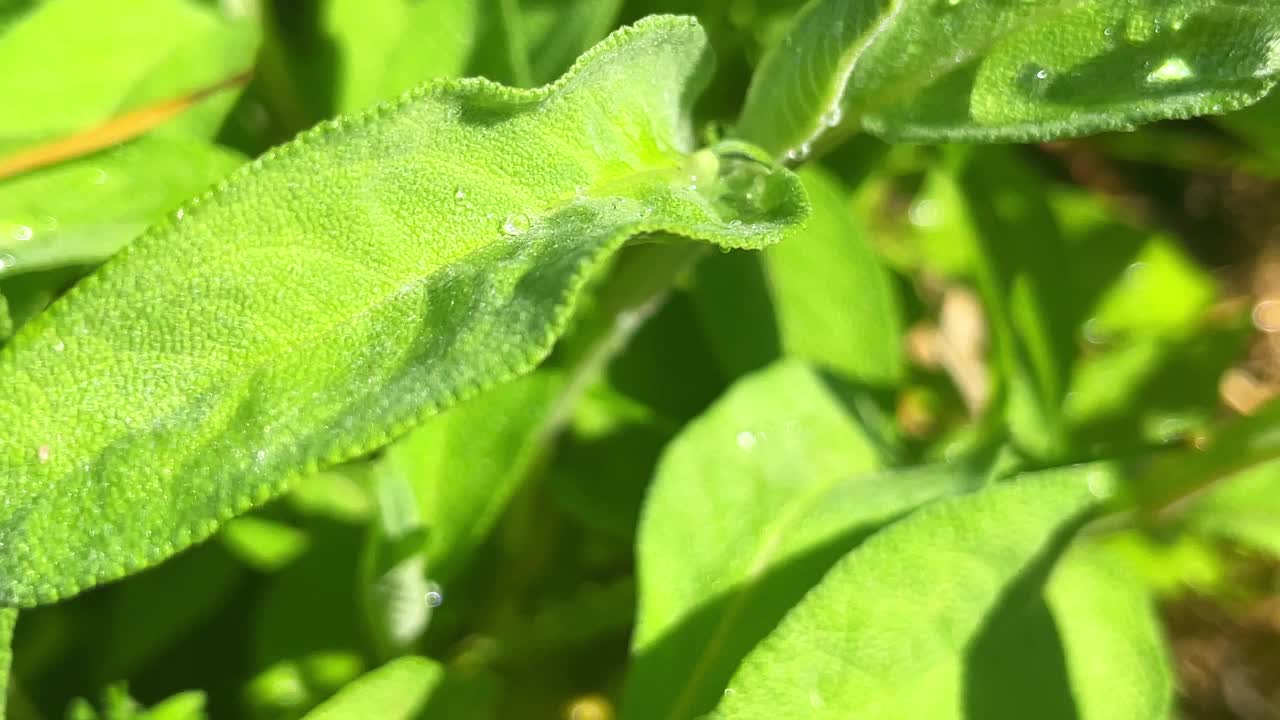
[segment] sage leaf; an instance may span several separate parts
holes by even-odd
[[[734,145],[731,153],[691,152],[686,105],[705,75],[706,37],[691,17],[655,17],[619,31],[593,49],[560,82],[532,91],[508,90],[481,80],[431,84],[393,104],[325,124],[246,167],[146,234],[21,331],[0,355],[0,379],[8,393],[0,424],[11,429],[0,440],[0,543],[0,602],[21,606],[50,602],[150,565],[213,533],[220,523],[284,491],[293,479],[379,448],[456,401],[531,370],[548,352],[570,316],[577,293],[608,256],[633,235],[662,232],[730,247],[759,247],[775,242],[805,219],[807,204],[797,178]]]
[[[767,249],[765,264],[785,352],[816,362],[863,383],[891,385],[902,379],[901,310],[890,276],[872,248],[863,229],[854,221],[846,201],[847,193],[834,177],[814,167],[800,173],[813,207],[812,216],[804,231],[788,242]]]
[[[1115,479],[1105,467],[1084,466],[1026,475],[975,493],[930,504],[875,535],[843,558],[786,616],[740,665],[712,718],[774,718],[779,708],[803,712],[809,718],[965,718],[966,652],[984,634],[985,624],[1002,597],[1039,563],[1050,563],[1065,541]]]
[[[1231,0],[1211,3],[1190,0],[813,0],[798,14],[787,36],[766,56],[751,83],[737,133],[775,154],[797,160],[859,129],[899,141],[1029,142],[1131,128],[1154,120],[1223,113],[1252,104],[1266,94],[1280,76],[1280,3],[1276,0]]]
[[[737,663],[834,561],[877,527],[920,504],[973,484],[960,468],[876,472],[879,464],[873,445],[816,373],[797,361],[787,361],[744,378],[667,447],[644,508],[638,544],[639,609],[632,651],[635,657],[624,695],[623,716],[639,718],[692,718],[714,707]]]
[[[1153,599],[1141,579],[1097,546],[1084,543],[1071,549],[1055,567],[1043,594],[1060,636],[1077,714],[1079,720],[1126,720],[1130,718],[1161,718],[1173,716],[1175,683]],[[1030,639],[1023,637],[1010,654],[1016,657]],[[1021,707],[1019,716],[1025,716],[1026,706]],[[1105,656],[1107,663],[1097,662]]]

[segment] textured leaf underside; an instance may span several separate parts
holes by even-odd
[[[537,90],[512,90],[479,80],[431,84],[364,114],[327,123],[248,166],[135,242],[23,330],[0,356],[0,382],[8,396],[0,409],[0,603],[21,606],[50,602],[157,562],[214,531],[219,523],[283,491],[294,477],[369,452],[459,399],[528,371],[543,358],[566,323],[577,292],[610,253],[638,234],[668,233],[736,248],[774,243],[806,215],[803,192],[794,176],[737,153],[692,155],[686,110],[708,68],[706,36],[690,17],[655,17],[615,33],[587,54],[559,82]]]
[[[814,0],[800,13],[786,39],[765,58],[750,87],[738,133],[772,152],[797,159],[858,129],[905,141],[1024,142],[1126,129],[1155,120],[1225,113],[1257,102],[1280,78],[1280,0]]]

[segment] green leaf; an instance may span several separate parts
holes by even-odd
[[[540,372],[477,396],[435,417],[387,449],[384,461],[389,471],[400,475],[411,489],[417,512],[427,531],[425,553],[426,567],[432,578],[444,583],[458,573],[474,550],[483,541],[525,476],[546,440],[545,424],[561,384],[556,376]]]
[[[1280,64],[1275,48],[1280,38],[1280,4],[1274,0],[1234,0],[1213,3],[1185,0],[814,0],[798,15],[787,37],[765,57],[752,81],[737,133],[775,154],[798,160],[858,129],[903,141],[1037,141],[1123,129],[1154,120],[1223,113],[1257,102],[1276,82]]]
[[[891,385],[901,380],[903,369],[901,346],[901,309],[890,277],[851,214],[845,190],[832,176],[813,167],[800,174],[814,209],[805,230],[787,242],[767,249],[765,263],[785,352],[813,361],[863,383]]]
[[[12,650],[11,646],[13,633],[18,616],[18,611],[13,608],[0,608],[0,720],[6,716],[6,705],[12,660]]]
[[[1069,551],[1054,569],[1044,594],[1063,646],[1077,717],[1081,720],[1128,720],[1132,718],[1165,718],[1173,716],[1175,683],[1154,602],[1141,581],[1101,548],[1084,544]],[[1029,639],[1020,637],[1012,655],[1016,658]],[[1010,717],[1025,717],[1027,706],[1022,706]],[[1002,678],[1006,688],[1010,678]]]
[[[1258,465],[1225,480],[1196,501],[1187,518],[1190,527],[1200,532],[1280,557],[1280,463],[1271,462]]]
[[[965,717],[967,698],[966,654],[972,643],[983,638],[988,615],[1025,573],[1034,574],[1037,564],[1050,562],[1085,516],[1098,502],[1097,496],[1113,478],[1103,467],[1087,466],[1023,476],[973,494],[931,504],[877,534],[842,559],[784,618],[775,631],[755,648],[738,669],[712,718],[773,718],[779,708],[804,709],[808,718],[936,718]]]
[[[98,0],[51,0],[39,3],[0,35],[0,66],[7,70],[0,78],[0,97],[7,98],[6,109],[0,119],[0,153],[32,141],[68,134],[92,126],[122,112],[183,95],[211,85],[251,67],[258,34],[251,17],[232,18],[205,3],[188,0],[141,0],[130,4],[128,11]],[[217,118],[228,109],[233,92],[224,92],[203,102],[194,115],[177,121],[188,128],[216,129]],[[50,47],[59,47],[57,62],[49,61]]]
[[[969,487],[973,479],[959,469],[927,469],[875,473],[878,462],[870,441],[814,372],[794,361],[778,364],[741,380],[705,414],[692,423],[667,447],[644,509],[638,545],[639,611],[633,641],[634,664],[624,697],[624,714],[638,718],[689,718],[711,709],[738,662],[839,556],[880,525],[922,503]]]
[[[1246,141],[1249,145],[1273,160],[1280,161],[1280,92],[1273,92],[1255,105],[1223,117],[1219,121],[1228,131]]]
[[[260,572],[268,573],[278,571],[295,560],[306,550],[309,540],[305,532],[286,523],[264,517],[249,515],[234,519],[222,527],[218,536],[224,546],[246,565]]]
[[[59,267],[100,264],[185,200],[211,186],[244,162],[244,157],[199,140],[171,137],[147,136],[108,151],[51,166],[0,181],[0,277]]]
[[[286,490],[293,478],[363,455],[464,397],[527,372],[544,357],[566,324],[579,290],[612,252],[634,235],[663,232],[733,247],[759,247],[776,241],[805,218],[807,204],[795,176],[736,151],[721,157],[704,150],[690,158],[684,100],[697,88],[706,54],[705,37],[692,18],[658,17],[620,31],[590,52],[557,84],[532,91],[509,90],[481,81],[435,83],[387,107],[325,125],[255,162],[183,210],[183,219],[158,225],[20,332],[0,356],[0,381],[13,391],[0,411],[0,424],[11,429],[0,441],[0,490],[11,502],[0,514],[0,540],[15,551],[0,555],[0,601],[17,605],[50,602],[149,565],[213,533],[219,523]]]
[[[943,241],[956,246],[958,271],[977,286],[987,315],[998,372],[994,379],[1000,386],[1008,427],[1023,449],[1042,458],[1052,458],[1064,452],[1063,403],[1074,358],[1079,317],[1072,274],[1072,259],[1054,214],[1045,197],[1044,182],[1014,154],[996,147],[954,153],[950,165],[931,173],[912,213],[925,244]]]
[[[205,720],[205,694],[199,691],[188,691],[179,693],[147,709],[130,695],[125,683],[117,683],[104,688],[101,697],[101,713],[95,710],[92,704],[82,698],[77,698],[68,706],[67,717],[71,720]]]
[[[396,659],[366,674],[345,688],[341,692],[306,715],[306,720],[360,720],[366,718],[377,718],[387,720],[409,720],[425,717],[424,711],[433,693],[444,679],[444,669],[439,664],[424,658],[410,656]]]

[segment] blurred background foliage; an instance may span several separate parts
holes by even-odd
[[[992,474],[1201,446],[1222,421],[1253,414],[1280,390],[1280,95],[1241,113],[1045,145],[977,147],[892,146],[860,136],[801,171],[816,210],[809,232],[767,252],[713,254],[682,278],[665,300],[633,318],[627,350],[599,346],[599,326],[614,322],[608,293],[599,293],[543,370],[447,412],[375,457],[310,478],[283,500],[230,523],[213,540],[143,574],[22,615],[13,641],[12,718],[299,718],[366,671],[406,651],[424,655],[429,717],[614,718],[629,671],[663,673],[628,654],[637,594],[635,551],[646,493],[663,448],[740,378],[787,356],[815,363],[883,467],[980,458]],[[707,137],[722,134],[739,109],[751,69],[800,5],[792,0],[133,0],[3,0],[0,8],[0,242],[0,341],[150,224],[242,163],[324,119],[394,97],[426,78],[478,75],[520,87],[546,83],[617,25],[658,12],[694,13],[708,30],[718,57],[717,76],[697,108]],[[1090,535],[1087,542],[1157,599],[1185,718],[1280,718],[1280,463],[1269,462],[1164,508]],[[84,137],[91,145],[21,167],[24,152]],[[613,283],[655,251],[638,245],[619,261]],[[609,363],[589,384],[575,368]],[[777,590],[793,601],[803,584]]]

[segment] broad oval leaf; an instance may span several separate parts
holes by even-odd
[[[981,636],[995,606],[1039,563],[1051,561],[1071,533],[1114,479],[1105,467],[1086,466],[1024,476],[977,493],[935,503],[882,531],[843,558],[742,663],[712,718],[774,718],[780,710],[803,713],[806,718],[966,718],[966,653]]]
[[[852,379],[871,384],[893,385],[900,381],[903,374],[901,312],[892,279],[872,247],[863,229],[853,221],[847,202],[847,192],[835,178],[817,168],[807,168],[800,173],[813,207],[811,220],[797,236],[765,251],[765,266],[783,345],[786,351],[838,371]]]
[[[566,323],[579,290],[608,256],[633,235],[663,232],[737,248],[769,245],[803,220],[808,208],[797,178],[739,150],[721,156],[691,149],[686,108],[706,70],[706,36],[690,17],[655,17],[617,32],[584,56],[562,80],[541,89],[520,92],[480,80],[436,83],[364,114],[327,123],[248,166],[131,245],[20,332],[0,356],[0,382],[5,388],[0,445],[0,602],[16,605],[50,602],[149,565],[211,534],[219,523],[283,491],[294,477],[364,454],[460,399],[526,372],[543,359]]]
[[[740,659],[841,555],[882,524],[938,496],[965,490],[973,481],[961,468],[874,472],[879,465],[872,442],[817,375],[802,364],[790,360],[744,378],[673,441],[664,455],[644,510],[638,544],[639,609],[633,643],[633,666],[624,697],[624,717],[687,719],[711,710]]]
[[[737,133],[775,153],[797,159],[859,128],[890,139],[909,141],[1037,141],[1134,127],[1137,123],[1227,112],[1256,102],[1277,82],[1280,65],[1280,0],[887,0],[814,0],[798,15],[787,37],[766,56],[750,88]]]

